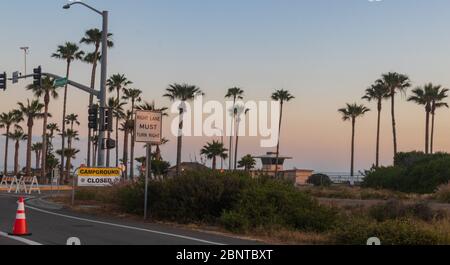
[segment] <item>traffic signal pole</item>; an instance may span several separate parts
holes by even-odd
[[[87,86],[81,84],[74,81],[68,80],[67,79],[67,83],[72,86],[77,88],[98,98],[100,97],[100,92],[95,90],[93,90]],[[63,77],[54,74],[48,73],[42,73],[42,76],[45,76],[50,77],[56,79],[62,79]],[[35,77],[34,76],[33,74],[28,74],[30,75],[21,76],[16,79],[23,79]],[[11,78],[7,79],[11,81],[13,79]]]
[[[100,109],[102,110],[100,113],[100,120],[103,121],[105,120],[104,113],[105,108],[106,110],[106,95],[107,63],[108,53],[107,55],[108,49],[108,18],[109,14],[108,11],[101,12],[103,20],[102,35],[102,45],[101,68],[101,80],[100,91],[98,96],[100,103]],[[98,148],[98,159],[97,164],[100,168],[105,166],[105,152],[102,148]],[[98,139],[101,146],[105,140],[105,130],[100,130]]]

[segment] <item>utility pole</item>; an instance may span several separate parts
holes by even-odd
[[[26,77],[27,73],[27,57],[29,49],[29,47],[20,47],[20,49],[24,51],[24,74]]]
[[[63,6],[64,9],[70,9],[72,5],[82,5],[102,16],[102,46],[101,69],[101,79],[100,92],[98,96],[100,103],[100,120],[103,121],[105,120],[106,100],[106,89],[107,69],[108,47],[108,29],[109,11],[100,11],[85,3],[81,1],[74,1]],[[99,145],[98,152],[98,160],[97,167],[105,167],[105,151],[102,147],[105,141],[105,131],[101,130],[99,131],[98,140]]]

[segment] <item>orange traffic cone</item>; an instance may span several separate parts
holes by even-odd
[[[18,203],[18,208],[16,216],[15,225],[14,223],[13,232],[9,235],[16,236],[30,236],[31,234],[32,233],[28,233],[28,229],[26,221],[25,211],[25,207],[24,198],[20,196]]]

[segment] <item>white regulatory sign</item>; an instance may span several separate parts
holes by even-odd
[[[136,142],[145,143],[155,144],[156,145],[162,143],[162,116],[163,118],[162,112],[144,111],[136,111],[136,116],[135,120],[136,120],[135,126],[136,138]]]

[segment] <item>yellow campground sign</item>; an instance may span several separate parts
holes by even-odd
[[[80,168],[78,171],[78,186],[83,187],[104,187],[111,186],[120,182],[122,174],[122,170],[119,168]]]

